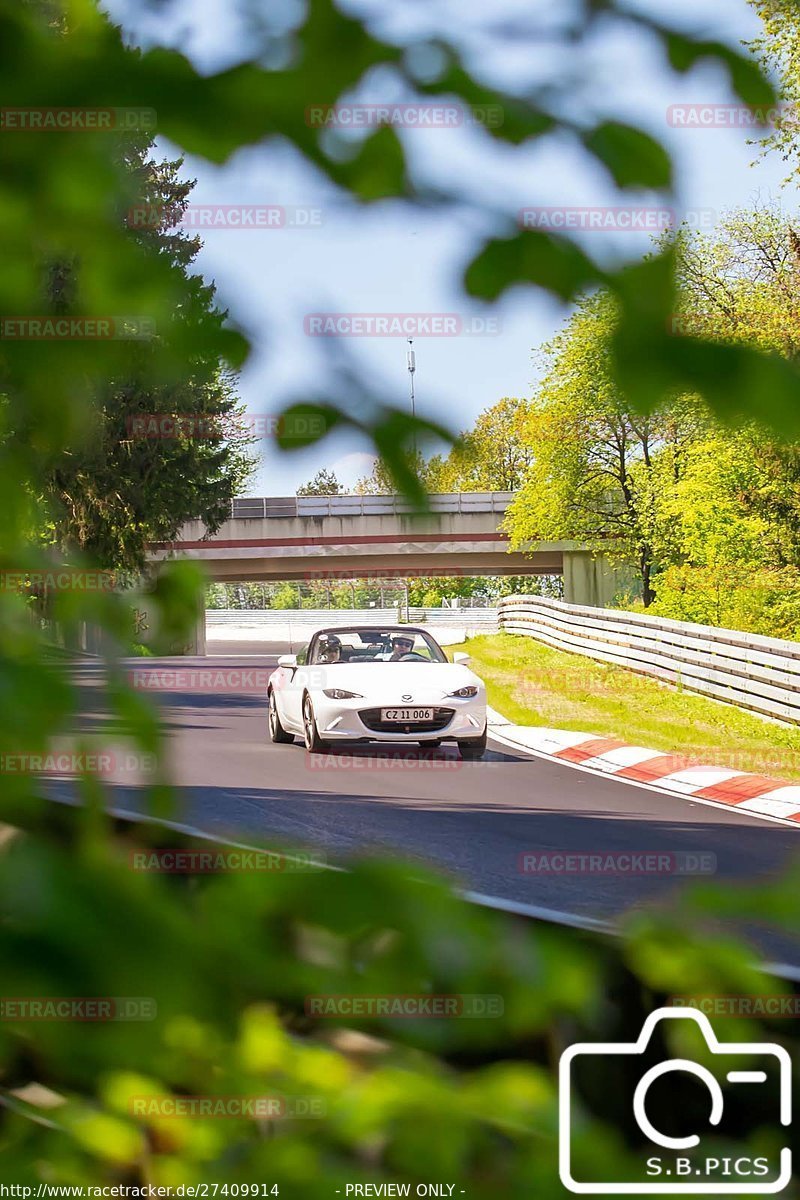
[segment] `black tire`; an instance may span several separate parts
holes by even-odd
[[[268,696],[268,726],[271,742],[278,744],[289,744],[294,742],[294,735],[286,731],[281,724],[273,691],[271,690]]]
[[[465,760],[480,760],[484,755],[487,748],[487,730],[485,729],[482,737],[475,739],[458,740],[458,746],[461,758]]]
[[[315,719],[310,695],[306,694],[303,700],[303,715],[304,739],[306,750],[310,753],[320,753],[328,749],[328,743],[320,738]]]

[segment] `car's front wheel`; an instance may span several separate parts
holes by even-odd
[[[310,696],[306,695],[303,702],[303,716],[304,738],[306,748],[309,753],[319,753],[324,751],[328,748],[328,744],[320,738],[316,723]]]
[[[279,744],[288,744],[294,742],[294,736],[283,728],[278,711],[274,692],[270,690],[268,701],[268,725],[271,742]]]
[[[485,729],[482,737],[475,739],[464,739],[458,741],[458,747],[462,759],[469,760],[480,760],[484,755],[487,748],[487,730]]]

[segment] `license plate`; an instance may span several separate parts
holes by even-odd
[[[434,720],[434,710],[431,708],[389,708],[387,709],[381,709],[381,720],[386,722],[407,723],[428,722]]]

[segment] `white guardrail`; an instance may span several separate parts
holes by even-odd
[[[294,496],[290,497],[238,498],[231,502],[231,517],[238,519],[254,519],[283,518],[406,515],[416,510],[404,497],[392,495],[342,495],[338,496]],[[471,493],[434,494],[429,497],[431,512],[436,513],[458,513],[494,512],[501,514],[505,512],[514,496],[514,492],[475,492]]]
[[[662,679],[690,690],[774,718],[800,725],[800,643],[618,610],[590,608],[534,596],[511,596],[499,601],[499,620],[501,631],[533,637],[558,649],[584,655]]]
[[[377,623],[396,624],[398,620],[398,607],[378,609],[264,609],[252,610],[242,609],[206,610],[207,628],[284,626],[288,623],[318,628],[328,625],[367,625]],[[426,608],[410,606],[408,612],[408,623],[436,626],[480,627],[495,632],[498,627],[498,613],[496,608]],[[405,606],[401,605],[402,620],[405,620]]]

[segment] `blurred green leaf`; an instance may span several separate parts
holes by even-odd
[[[668,189],[672,186],[673,178],[671,159],[662,145],[642,130],[618,122],[606,121],[584,134],[582,139],[586,148],[604,164],[620,188]]]
[[[566,300],[573,298],[582,289],[600,280],[602,274],[582,250],[569,241],[539,230],[528,230],[509,238],[492,240],[467,268],[464,279],[465,287],[469,294],[484,300],[495,300],[506,290],[518,284],[532,284],[543,288]]]
[[[670,30],[665,30],[663,34],[669,60],[674,69],[683,73],[687,72],[700,62],[711,61],[721,63],[727,70],[734,91],[745,103],[756,109],[768,109],[776,102],[775,89],[754,60],[720,42],[697,40]]]

